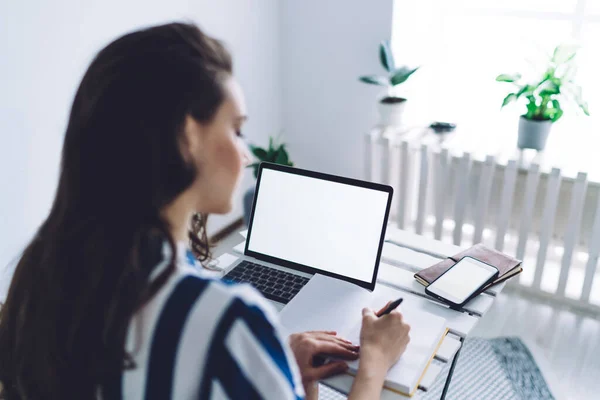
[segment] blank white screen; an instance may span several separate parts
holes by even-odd
[[[267,169],[263,169],[248,246],[249,250],[370,283],[372,281],[389,193],[376,190],[359,187]]]
[[[460,261],[432,284],[429,289],[435,289],[440,290],[455,297],[458,303],[461,303],[468,298],[471,294],[491,277],[495,272],[486,268],[470,258],[465,258]]]

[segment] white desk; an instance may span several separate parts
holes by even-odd
[[[439,376],[446,362],[451,362],[456,359],[456,353],[463,341],[492,306],[497,294],[505,287],[503,283],[480,295],[467,304],[464,312],[453,310],[433,300],[425,295],[424,287],[413,279],[414,272],[428,267],[442,259],[460,252],[462,248],[400,230],[389,225],[386,234],[386,243],[384,247],[377,282],[406,292],[406,296],[413,298],[422,310],[441,316],[447,320],[450,333],[446,338],[434,361],[428,369],[418,392],[411,398],[417,400],[424,395],[423,389],[427,389],[438,379],[447,379],[447,376]],[[352,377],[347,375],[342,375],[327,379],[324,383],[344,393],[351,387]],[[229,252],[220,257],[221,262],[219,268],[227,269],[240,255],[232,248]],[[384,389],[381,399],[406,399],[406,397]],[[238,245],[245,240],[240,235],[236,249],[244,248]],[[448,380],[453,372],[451,368]]]

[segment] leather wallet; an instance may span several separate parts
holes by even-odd
[[[478,244],[464,251],[446,259],[415,274],[415,279],[425,286],[427,286],[465,256],[469,256],[486,263],[490,264],[498,269],[499,273],[497,279],[484,288],[484,290],[495,284],[499,283],[522,272],[521,261],[493,249],[489,248],[482,244]]]

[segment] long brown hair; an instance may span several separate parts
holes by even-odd
[[[63,146],[59,184],[51,211],[22,255],[17,265],[5,304],[0,311],[0,379],[4,384],[5,396],[10,399],[94,399],[112,377],[122,372],[128,358],[125,349],[125,336],[130,319],[137,309],[152,297],[173,272],[176,252],[168,224],[161,216],[161,210],[192,184],[198,172],[181,155],[182,128],[187,114],[201,122],[211,121],[224,98],[222,80],[232,72],[231,58],[220,42],[203,34],[195,25],[176,23],[136,31],[119,38],[100,51],[87,70],[74,98]],[[148,279],[152,266],[148,264],[145,250],[156,237],[169,242],[172,256],[170,267],[150,283]],[[206,234],[206,215],[196,215],[190,223],[192,247],[201,261],[210,255]]]

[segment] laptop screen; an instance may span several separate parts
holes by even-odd
[[[374,289],[379,261],[392,194],[392,187],[287,167],[263,163],[260,169],[252,216],[248,234],[245,254],[294,269],[337,277],[370,289]]]

